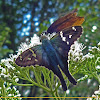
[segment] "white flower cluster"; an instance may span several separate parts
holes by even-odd
[[[35,33],[34,35],[31,39],[31,40],[29,44],[23,43],[21,44],[17,52],[18,52],[17,55],[15,55],[11,54],[10,57],[11,58],[3,59],[2,58],[1,63],[4,63],[7,68],[10,69],[14,70],[16,68],[14,67],[8,62],[11,62],[9,61],[14,62],[14,58],[15,60],[21,53],[22,52],[32,47],[33,46],[42,44],[41,43],[39,38]],[[71,55],[70,59],[73,59],[75,61],[80,60],[82,57],[82,61],[83,61],[87,58],[92,58],[95,56],[89,53],[83,56],[82,50],[85,49],[84,45],[80,43],[76,42],[71,46],[71,50],[69,51],[69,55]],[[9,72],[7,75],[6,73],[6,69],[1,66],[0,67],[0,71],[1,69],[0,76],[1,77],[5,76],[3,77],[5,78],[6,77],[10,77],[10,76]],[[87,75],[85,75],[85,76],[77,80],[79,81],[83,80],[89,76]],[[18,82],[19,78],[18,80],[17,76],[14,77],[16,82]],[[99,65],[95,68],[100,69],[100,66]],[[100,46],[100,43],[98,43],[98,46]],[[11,94],[8,95],[11,96]],[[51,35],[50,38],[52,37]],[[93,47],[92,49],[94,49]],[[98,50],[100,50],[99,48]]]
[[[93,58],[95,56],[89,53],[85,55],[84,55],[82,59],[85,60],[87,58]]]
[[[14,61],[21,53],[22,52],[28,49],[33,46],[41,44],[40,41],[39,37],[38,37],[35,33],[33,37],[32,37],[29,45],[25,43],[21,43],[20,47],[18,48],[17,55],[10,54],[9,57],[10,58],[2,59],[0,63],[5,65],[5,68],[3,65],[3,68],[1,64],[0,67],[0,78],[2,78],[2,79],[11,81],[9,84],[9,85],[8,89],[5,85],[2,86],[6,89],[4,90],[8,90],[5,92],[9,95],[6,96],[11,97],[9,96],[13,97],[11,96],[16,97],[20,97],[21,95],[20,96],[18,89],[17,91],[15,87],[10,88],[12,87],[10,87],[12,85],[12,81],[10,80],[12,80],[16,82],[20,81],[19,80],[19,78],[18,77],[13,74],[15,73],[12,73],[13,77],[12,79],[10,73],[8,73],[11,69],[14,70],[16,70],[15,67],[13,67],[10,63],[10,62],[14,62]],[[2,89],[2,87],[0,87],[0,92]],[[13,92],[10,91],[14,90],[13,91]],[[5,81],[4,84],[6,83]],[[2,97],[1,93],[0,94]],[[18,72],[19,74],[19,71]]]
[[[98,65],[97,64],[96,69],[100,69],[100,65]]]
[[[100,42],[99,41],[98,46],[100,46]]]
[[[81,43],[79,43],[76,41],[71,47],[71,48],[69,52],[69,56],[70,54],[69,59],[72,59],[74,61],[80,60],[81,59],[79,58],[83,56],[82,49],[83,51],[86,47]]]
[[[88,78],[88,75],[84,75],[86,76],[82,77],[76,81],[82,81]]]
[[[37,45],[40,45],[41,44],[40,39],[35,33],[34,35],[31,39],[29,46],[30,47]]]
[[[16,58],[23,52],[28,49],[36,45],[40,45],[41,43],[39,38],[35,33],[33,37],[32,36],[29,44],[25,43],[21,43],[19,47],[18,46],[17,56],[16,54],[17,57]]]
[[[17,55],[10,54],[9,57],[10,58],[2,59],[1,62],[2,63],[9,69],[15,70],[14,69],[16,68],[14,67],[10,64],[10,60],[11,62],[15,62],[14,61],[18,56],[18,55],[22,54],[20,53],[22,52],[33,46],[40,44],[41,44],[39,38],[35,33],[33,37],[32,37],[29,45],[25,43],[22,43],[19,48],[17,52],[18,52]],[[8,70],[0,66],[0,68],[1,72],[0,77],[2,76],[6,77],[10,77],[10,74],[8,74],[10,73],[6,74],[6,70]],[[19,80],[18,77],[17,80]]]
[[[82,59],[83,62],[84,60],[89,58],[93,58],[95,56],[93,54],[89,53],[85,55],[83,55],[82,50],[83,50],[87,47],[85,46],[81,43],[79,43],[76,41],[71,47],[70,51],[69,52],[69,56],[70,54],[69,59],[73,59],[71,60],[76,61]],[[91,47],[91,49],[89,49],[89,51],[94,52],[97,50],[99,52],[100,52],[100,48],[98,47]],[[100,62],[100,57],[98,57],[97,60],[98,61]],[[99,41],[98,46],[100,46],[100,42]],[[99,66],[96,67],[99,68]]]
[[[16,97],[20,96],[19,91],[14,88],[16,87],[12,87],[12,90],[10,86],[12,85],[12,82],[7,83],[9,82],[6,83],[6,80],[7,80],[11,81],[12,79],[10,73],[8,73],[8,70],[0,65],[0,75],[1,81],[3,81],[5,82],[1,84],[3,84],[2,88],[1,86],[0,89],[0,96],[2,97],[3,96],[1,92],[3,89],[5,90],[6,94],[7,97],[14,96],[12,97]],[[13,69],[15,68],[10,64],[8,59],[3,60],[5,59],[2,60],[2,62],[6,65],[4,66],[8,67],[8,69],[12,68]],[[13,81],[18,82],[19,80],[20,79],[16,76],[14,76],[13,79]],[[8,85],[9,83],[9,87],[5,87]],[[20,98],[17,99],[20,100]],[[8,60],[8,61],[7,62],[7,60]],[[13,91],[13,92],[12,93],[12,91]],[[7,94],[8,94],[8,95],[7,96]],[[4,81],[4,80],[5,80],[5,81]]]
[[[0,89],[0,96],[3,97],[3,94],[2,96],[1,92],[4,88],[4,91],[6,91],[6,92],[5,96],[10,97],[20,97],[21,95],[18,90],[17,90],[15,86],[11,87],[13,88],[9,87],[6,87],[6,81],[4,85],[3,84],[3,89],[1,86]],[[17,100],[21,100],[23,98],[17,98]],[[10,83],[9,85],[11,85]]]

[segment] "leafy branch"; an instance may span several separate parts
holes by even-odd
[[[65,92],[62,90],[60,81],[57,76],[56,77],[52,71],[45,68],[46,67],[37,66],[23,67],[17,66],[14,62],[15,57],[13,60],[13,61],[10,59],[2,60],[0,66],[0,70],[1,76],[0,80],[1,86],[0,84],[1,89],[6,90],[2,88],[8,88],[3,86],[3,85],[6,81],[6,84],[8,84],[8,86],[14,85],[19,86],[37,86],[41,88],[47,92],[51,96],[55,97],[64,96],[62,97],[66,96],[66,92]],[[77,80],[78,82],[86,80],[88,78],[92,78],[94,77],[98,82],[100,85],[100,42],[97,47],[91,49],[88,54],[84,55],[82,54],[82,50],[76,50],[75,52],[75,46],[74,49],[70,49],[73,50],[69,52],[69,69],[73,76],[74,75],[78,74],[82,74],[85,75]],[[8,96],[8,92],[7,94],[6,91],[2,91],[2,94],[1,92],[0,96]],[[27,84],[20,84],[18,79],[27,81]],[[65,80],[67,80],[67,77],[62,73],[64,77]],[[55,98],[55,100],[60,100],[60,98]],[[67,85],[70,85],[68,81]],[[73,54],[71,53],[74,52],[75,54]],[[77,54],[76,56],[76,52]]]

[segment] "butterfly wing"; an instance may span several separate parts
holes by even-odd
[[[53,46],[59,55],[59,56],[61,59],[64,65],[65,66],[60,65],[60,67],[67,77],[68,77],[69,81],[75,85],[76,85],[77,82],[75,80],[71,75],[68,69],[68,53],[70,49],[71,46],[74,42],[75,41],[79,38],[82,33],[82,27],[80,26],[75,26],[73,27],[67,28],[65,33],[62,33],[62,35],[58,34],[57,34],[52,38],[50,39],[52,40],[50,40]],[[65,36],[65,40],[63,41],[62,37],[63,39]],[[71,39],[70,36],[69,35],[71,35]]]
[[[42,48],[42,46],[40,45],[36,45],[38,46],[35,46],[26,50],[27,51],[22,52],[22,55],[21,53],[15,61],[16,64],[20,66],[24,66],[23,67],[34,65],[33,66],[39,65],[40,66],[45,66],[43,65],[48,66],[49,64],[48,59],[46,54]]]
[[[47,33],[59,32],[65,30],[67,30],[65,29],[73,26],[80,26],[84,21],[84,17],[81,17],[77,16],[77,9],[76,9],[74,10],[70,13],[62,17],[57,20],[52,24],[50,26],[47,31]]]
[[[62,38],[65,38],[65,40],[70,47],[74,42],[75,41],[81,36],[83,31],[81,26],[72,26],[74,27],[70,27],[65,30],[62,31]]]
[[[50,41],[51,41],[52,45],[54,45],[54,47],[58,48],[60,49],[58,49],[61,54],[62,51],[63,54],[61,55],[64,55],[69,52],[71,45],[81,36],[82,32],[82,27],[80,26],[73,26],[75,27],[70,27],[66,29],[67,30],[63,32],[65,33],[62,32],[61,34],[57,34],[53,37],[52,37]]]
[[[55,74],[58,76],[61,82],[63,90],[66,91],[67,89],[67,87],[63,77],[57,65],[57,63],[56,61],[53,65],[52,63],[48,58],[48,53],[50,53],[49,51],[47,54],[47,51],[46,53],[42,47],[42,45],[37,45],[39,46],[35,46],[31,48],[30,48],[25,51],[20,55],[18,57],[15,61],[16,64],[23,67],[29,66],[33,65],[34,66],[40,65],[38,66],[44,66],[50,70],[52,70],[54,73]]]
[[[48,28],[47,33],[58,32],[57,34],[60,34],[55,36],[51,39],[51,41],[55,48],[60,48],[58,49],[57,49],[61,55],[65,56],[66,54],[66,60],[68,56],[68,53],[70,49],[71,46],[74,42],[75,41],[81,36],[82,32],[82,27],[80,26],[84,21],[84,17],[81,17],[77,16],[77,9],[74,10],[70,13],[62,17],[57,20]]]

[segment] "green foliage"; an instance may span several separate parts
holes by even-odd
[[[67,92],[64,92],[61,87],[61,84],[57,76],[55,76],[53,72],[49,70],[44,67],[38,66],[23,67],[17,66],[14,62],[14,61],[16,58],[16,56],[11,56],[15,59],[12,60],[12,58],[3,60],[1,62],[0,70],[1,76],[0,80],[1,82],[1,86],[0,84],[1,89],[5,88],[3,84],[6,82],[6,84],[8,87],[11,86],[10,84],[18,86],[38,86],[38,87],[43,89],[46,93],[50,93],[47,95],[55,97],[63,96],[63,97],[67,96]],[[73,45],[73,46],[69,53],[70,56],[69,61],[69,69],[72,74],[73,75],[82,74],[86,76],[82,77],[77,77],[80,79],[76,80],[80,83],[80,82],[85,80],[89,78],[90,79],[96,78],[95,79],[100,85],[100,43],[98,43],[98,47],[94,47],[91,49],[89,54],[83,55],[81,49],[79,51],[75,49],[75,45]],[[5,91],[1,92],[1,96],[7,96],[7,93],[12,93],[12,89],[11,91]],[[19,78],[21,80],[27,81],[27,83],[23,84],[22,84],[18,82]],[[68,81],[67,78],[63,73],[64,79]],[[71,84],[70,85],[69,82],[66,84],[69,85],[69,89]],[[54,98],[58,100],[61,98]],[[79,45],[78,43],[77,47]]]
[[[87,56],[83,61],[83,55],[79,54],[81,55],[79,57],[75,56],[74,59],[72,55],[70,55],[69,62],[69,68],[70,72],[74,75],[76,79],[79,79],[79,84],[75,87],[73,87],[68,81],[67,84],[69,87],[70,93],[65,95],[68,96],[88,96],[92,95],[94,90],[96,90],[100,80],[99,79],[100,75],[99,77],[100,69],[99,71],[98,67],[100,64],[100,52],[97,51],[99,50],[94,48],[94,51],[89,51],[90,47],[96,46],[97,48],[97,44],[100,40],[100,13],[100,1],[98,0],[83,0],[85,1],[79,0],[62,0],[64,1],[58,0],[39,0],[41,1],[35,0],[9,0],[1,0],[0,3],[0,59],[8,57],[8,54],[13,52],[14,54],[17,49],[17,46],[19,46],[21,42],[25,42],[26,38],[30,38],[35,33],[39,34],[39,35],[48,28],[51,23],[50,22],[50,18],[58,19],[63,13],[67,13],[71,11],[76,8],[78,8],[78,15],[80,16],[84,16],[86,21],[82,24],[84,32],[80,39],[81,44],[82,42],[87,47],[83,51],[84,54],[87,54],[89,52],[95,57],[91,58],[87,58]],[[41,89],[33,87],[30,87],[30,94],[26,96],[41,96]],[[3,84],[6,79],[8,83],[12,80],[15,80],[11,83],[15,84],[15,82],[16,76],[14,79],[13,71],[8,71],[7,74],[9,73],[13,76],[12,77],[10,76],[11,80],[9,80],[8,79],[10,78],[6,78],[2,76],[4,78],[0,78],[0,84]],[[21,33],[23,32],[23,28],[28,28],[26,27],[30,26],[30,29],[25,31],[24,33],[25,35],[25,32],[30,32],[29,36],[21,37]],[[31,14],[31,18],[26,21],[26,23],[22,22],[27,19],[25,16],[30,13]],[[37,80],[38,75],[36,78],[33,74],[36,83],[38,84],[41,79]],[[50,94],[48,94],[43,91],[42,92],[43,96],[47,96]],[[25,87],[20,89],[20,91],[24,90],[28,89]],[[18,74],[17,73],[17,68],[16,66],[14,73]],[[35,26],[35,22],[39,22],[38,26]],[[97,26],[97,29],[93,30],[93,26]],[[40,29],[38,33],[36,30],[37,27]],[[37,16],[38,20],[36,21],[32,19],[36,18]],[[91,80],[90,84],[87,82],[90,78]],[[47,80],[44,80],[46,85],[47,84]],[[5,68],[8,70],[8,68],[4,67],[4,65],[1,66]],[[24,83],[28,83],[27,79]],[[40,84],[42,84],[42,81],[40,81]],[[34,89],[35,93],[32,93]],[[49,73],[50,77],[51,79],[51,74],[50,75]],[[23,83],[23,82],[24,81],[19,81]],[[0,72],[2,71],[0,68]],[[32,71],[33,73],[36,71]],[[64,74],[65,80],[66,78]],[[58,81],[59,83],[59,79],[57,79]],[[96,83],[96,85],[92,84]]]
[[[32,67],[34,66],[28,67],[26,68],[17,66],[17,65],[10,61],[9,64],[11,64],[12,68],[8,68],[7,67],[6,72],[8,76],[9,77],[5,77],[5,75],[1,75],[1,78],[4,80],[3,82],[2,80],[1,83],[2,81],[3,85],[5,80],[7,83],[10,83],[14,85],[21,86],[37,86],[41,88],[50,94],[50,96],[55,96],[53,97],[59,96],[57,92],[57,90],[61,84],[60,83],[59,79],[56,77],[55,76],[53,72],[43,67],[38,66]],[[26,84],[21,84],[17,82],[16,83],[16,78],[20,78],[20,79],[25,80],[29,83]],[[6,67],[9,65],[5,66],[3,62],[1,65],[1,67]],[[33,76],[31,77],[30,73],[33,72]],[[34,79],[32,78],[35,77]],[[60,89],[62,90],[61,87]]]
[[[85,79],[89,78],[93,78],[94,77],[98,82],[100,85],[100,68],[98,68],[100,65],[100,45],[98,42],[98,47],[92,47],[92,49],[90,49],[88,54],[84,55],[83,55],[81,51],[76,51],[77,53],[78,54],[73,56],[70,52],[70,65],[72,67],[69,67],[71,71],[75,73],[73,74],[79,73],[80,74],[87,75],[87,77]],[[74,52],[75,46],[73,50],[74,51],[70,51],[73,52]],[[81,79],[80,79],[81,82],[83,80]],[[84,77],[83,79],[84,81]]]
[[[10,49],[7,48],[9,47],[5,47],[5,44],[11,44],[10,40],[8,39],[9,35],[9,32],[11,32],[11,30],[8,26],[7,28],[5,24],[1,24],[0,27],[0,59],[4,57],[6,54],[7,56],[8,51],[10,53],[12,53],[12,50]]]

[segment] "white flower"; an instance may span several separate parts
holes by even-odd
[[[93,93],[92,97],[96,97]]]
[[[16,92],[16,87],[13,86],[13,88]]]
[[[20,97],[21,95],[22,94],[19,94],[15,95],[15,97]]]
[[[93,58],[95,56],[89,53],[85,55],[84,55],[82,59],[85,60],[87,58]]]
[[[6,69],[2,67],[0,69],[2,69],[1,74],[6,73]]]
[[[17,59],[17,55],[10,54],[9,56],[12,62],[13,62],[16,57]]]
[[[70,92],[69,88],[67,91],[66,89],[66,94],[69,94]]]
[[[8,97],[12,96],[12,94],[8,94]]]
[[[6,78],[10,76],[9,72],[7,75],[4,75],[5,79]]]
[[[11,58],[5,58],[7,59],[3,59],[2,58],[1,63],[4,63],[6,67],[7,66],[10,70],[10,68],[14,69],[14,68],[9,62],[9,61],[13,61],[13,58],[9,59]],[[10,55],[10,57],[11,57],[11,56]]]
[[[88,42],[90,40],[86,39],[85,38],[85,42]]]
[[[10,90],[12,88],[10,87],[9,87],[5,90]]]
[[[73,60],[76,61],[80,60],[80,57],[77,57]]]
[[[83,43],[78,43],[77,40],[71,47],[70,52],[69,50],[69,55],[71,55],[67,58],[71,60],[72,59],[74,61],[79,61],[82,57],[83,55],[82,50],[86,48],[87,47],[82,44]]]
[[[100,94],[100,91],[96,91],[93,93],[97,94]]]
[[[17,89],[16,93],[19,94],[19,91]]]
[[[41,43],[39,38],[35,33],[34,35],[31,39],[29,44],[25,43],[21,43],[18,49],[17,53],[16,58],[23,52],[28,49],[36,45],[40,45]]]
[[[87,84],[90,84],[91,80],[92,79],[88,79],[87,82]]]
[[[25,43],[21,43],[19,48],[18,49],[17,53],[18,51],[17,55],[20,55],[21,52],[23,52],[29,48],[29,47],[30,46]]]
[[[98,44],[99,47],[100,43],[100,41]]]
[[[91,27],[95,30],[97,29],[97,26],[95,26]]]
[[[93,47],[91,48],[93,49],[97,49],[97,47],[95,46]]]
[[[0,75],[1,78],[1,76],[5,76],[4,72],[3,74],[2,72]]]
[[[86,47],[87,46],[83,47],[85,46],[81,43],[79,43],[76,41],[75,43],[74,41],[75,51],[81,51],[85,49]]]
[[[30,47],[41,44],[39,37],[35,34],[34,35],[31,39],[29,47]]]
[[[76,41],[71,47],[70,53],[72,53],[72,55],[77,56],[81,55],[79,54],[83,55],[82,50],[86,48],[86,46],[84,47],[85,46],[81,43],[79,43]]]
[[[6,63],[5,61],[5,66],[7,66],[10,70],[10,68],[13,69],[15,68],[7,61]]]
[[[28,95],[30,91],[31,90],[27,90],[23,93],[26,95]]]
[[[58,81],[56,84],[57,87],[58,83]]]
[[[100,65],[98,65],[97,64],[96,69],[100,69]]]
[[[84,79],[88,78],[88,75],[85,75],[85,76],[77,80],[78,81],[84,80]]]
[[[18,82],[19,80],[19,78],[17,78],[16,77],[15,82]]]

